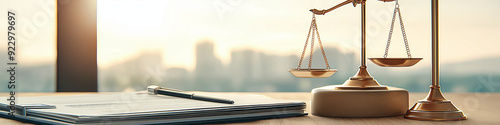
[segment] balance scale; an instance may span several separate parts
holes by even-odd
[[[381,85],[368,73],[366,65],[366,48],[365,44],[366,40],[366,27],[365,12],[366,0],[347,0],[327,10],[310,9],[313,15],[309,31],[303,51],[297,69],[288,69],[295,77],[308,78],[322,78],[329,77],[339,70],[331,69],[326,57],[321,41],[316,22],[315,15],[323,15],[331,11],[347,4],[352,3],[355,8],[357,4],[361,4],[361,65],[357,73],[352,77],[347,80],[341,85],[333,85],[316,88],[312,90],[311,107],[313,115],[329,117],[380,117],[404,115],[404,118],[420,120],[462,120],[467,118],[462,111],[455,107],[453,103],[442,95],[439,84],[439,74],[438,11],[438,0],[432,0],[432,84],[430,87],[430,91],[427,97],[418,101],[409,111],[409,93],[405,89]],[[407,67],[412,66],[419,62],[422,58],[412,58],[411,55],[398,2],[397,0],[381,0],[379,1],[389,2],[396,1],[391,27],[389,34],[385,53],[383,58],[368,58],[374,63],[380,66],[387,67]],[[396,14],[398,15],[408,57],[406,58],[387,58],[389,48],[391,40]],[[312,69],[311,66],[314,47],[314,40],[316,36],[326,65],[326,69]],[[310,49],[309,64],[308,68],[301,68],[302,62],[307,49],[309,38],[311,38]]]

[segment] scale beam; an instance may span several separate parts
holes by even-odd
[[[357,4],[361,4],[366,2],[366,0],[347,0],[343,2],[326,10],[325,9],[321,10],[315,9],[310,9],[310,11],[317,15],[323,15],[329,12],[331,12],[331,11],[341,7],[350,3],[353,3],[353,5],[355,8]],[[387,2],[391,2],[396,0],[378,0],[380,1]]]
[[[337,5],[326,10],[325,9],[321,10],[314,9],[310,9],[310,11],[317,15],[323,15],[331,11],[347,4],[352,3],[353,3],[354,6],[356,6],[356,3],[352,1],[355,1],[353,0],[347,0]]]

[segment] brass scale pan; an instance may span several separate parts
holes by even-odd
[[[387,67],[407,67],[412,66],[419,62],[423,58],[412,58],[411,56],[407,38],[406,35],[403,22],[401,15],[399,5],[397,0],[396,2],[393,17],[388,39],[386,48],[384,56],[384,58],[369,58],[372,62],[380,66]],[[398,12],[401,29],[403,36],[408,58],[386,58],[388,54],[389,46],[391,41],[396,15]]]
[[[407,67],[412,66],[419,62],[423,58],[369,58],[372,62],[380,66],[387,67]]]
[[[329,77],[339,70],[335,69],[330,69],[330,67],[327,60],[326,55],[321,42],[319,33],[317,27],[315,16],[315,14],[313,14],[313,16],[310,27],[309,31],[303,51],[297,68],[295,69],[289,69],[289,72],[295,76],[295,77],[306,78],[324,78]],[[314,41],[316,35],[317,39],[321,49],[325,63],[325,64],[327,68],[323,69],[311,69],[312,58],[313,54],[314,46]],[[300,69],[307,47],[308,41],[311,36],[311,44],[309,62],[309,67],[307,68]]]

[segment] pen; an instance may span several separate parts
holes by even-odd
[[[147,87],[147,90],[149,94],[154,95],[160,94],[161,95],[172,96],[176,97],[192,99],[206,101],[222,103],[230,104],[234,104],[234,100],[216,98],[212,97],[197,95],[194,94],[196,93],[187,93],[183,91],[179,90],[164,88],[155,85],[151,85]]]

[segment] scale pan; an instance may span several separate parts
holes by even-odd
[[[412,66],[419,62],[423,58],[369,58],[372,62],[380,66],[387,67],[407,67]]]
[[[339,70],[335,69],[302,69],[289,69],[289,72],[293,74],[295,77],[306,78],[324,78],[329,77],[335,73],[335,72]]]

